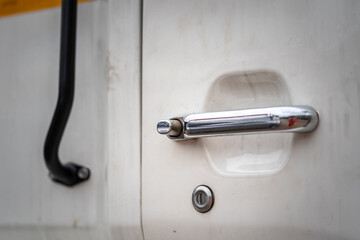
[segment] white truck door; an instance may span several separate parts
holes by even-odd
[[[357,123],[360,115],[360,23],[360,3],[356,1],[255,1],[251,0],[205,1],[176,1],[146,0],[143,9],[142,150],[142,211],[144,235],[146,240],[176,239],[359,239],[360,233],[360,193],[359,128]],[[274,133],[215,137],[179,142],[174,141],[158,133],[156,129],[158,121],[193,113],[219,111],[285,105],[309,105],[319,112],[320,121],[316,130],[309,133]],[[207,213],[200,213],[193,208],[192,194],[197,185],[205,185],[211,188],[215,198],[214,206]]]

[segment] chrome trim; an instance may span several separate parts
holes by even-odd
[[[213,206],[214,202],[214,196],[212,191],[208,186],[202,185],[198,185],[194,190],[192,194],[192,202],[194,207],[197,211],[201,213],[205,213],[209,211]]]
[[[239,110],[191,114],[184,117],[174,118],[166,122],[168,125],[166,131],[161,129],[161,125],[166,121],[160,121],[158,125],[158,132],[161,134],[165,134],[170,138],[174,140],[181,140],[197,138],[239,134],[247,134],[273,132],[311,132],[317,127],[319,119],[317,111],[311,107],[307,106],[281,106],[277,107],[273,107]],[[182,126],[181,130],[176,132],[176,137],[174,134],[170,134],[172,129],[179,129],[178,126],[175,126],[176,120],[180,121]]]
[[[166,135],[175,137],[180,135],[182,130],[182,125],[180,121],[175,119],[170,119],[172,120],[161,120],[157,125],[157,129],[158,133],[162,134],[166,134]]]

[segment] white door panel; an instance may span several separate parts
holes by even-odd
[[[357,13],[360,9],[359,2],[315,1],[162,1],[150,0],[144,2],[143,49],[143,108],[142,193],[144,234],[147,239],[358,239],[360,232],[357,226],[360,221],[360,192],[358,136],[360,131],[356,124],[359,117],[360,67],[360,17]],[[303,134],[275,134],[208,138],[185,142],[175,142],[156,133],[156,125],[159,120],[190,113],[272,106],[278,105],[310,105],[319,111],[320,123],[315,132]],[[208,213],[200,214],[192,207],[191,194],[195,187],[201,184],[209,185],[215,194],[215,206]]]
[[[87,181],[71,188],[55,183],[49,178],[43,155],[43,148],[46,135],[57,100],[58,86],[61,8],[47,9],[15,15],[0,18],[0,158],[1,162],[0,175],[0,240],[77,239],[142,239],[140,204],[140,35],[140,16],[141,2],[132,0],[92,1],[78,4],[75,96],[73,108],[61,142],[59,154],[63,164],[71,161],[91,168],[91,178]],[[40,1],[0,1],[3,4],[23,4],[29,6]]]
[[[103,22],[95,12],[102,12],[101,3],[85,3],[78,6],[78,43],[77,54],[82,61],[78,61],[76,76],[77,80],[74,107],[60,149],[60,156],[64,162],[72,161],[91,167],[93,171],[92,180],[75,188],[68,188],[53,182],[49,179],[43,156],[43,147],[46,135],[56,103],[58,88],[60,30],[60,8],[46,10],[1,18],[0,59],[1,64],[0,99],[1,142],[0,147],[2,166],[0,170],[0,239],[21,239],[26,236],[30,239],[39,239],[38,236],[47,231],[52,233],[49,238],[58,236],[56,227],[73,232],[78,228],[93,226],[105,221],[104,195],[105,187],[102,183],[103,173],[97,169],[104,169],[104,147],[105,135],[103,127],[105,123],[106,84],[98,79],[103,78],[103,72],[99,69],[105,67],[105,43],[101,27]],[[86,231],[79,231],[76,238],[87,237]],[[95,233],[104,231],[97,227],[91,230]]]

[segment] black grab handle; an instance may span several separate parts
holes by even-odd
[[[51,179],[67,186],[72,186],[78,183],[85,181],[90,178],[90,170],[86,167],[81,166],[74,163],[68,163],[63,166],[59,159],[58,153],[60,142],[70,114],[73,102],[74,94],[74,85],[75,81],[74,77],[75,71],[76,30],[77,0],[62,0],[61,33],[60,64],[59,89],[57,104],[46,138],[44,148],[44,156],[47,168],[50,172]]]

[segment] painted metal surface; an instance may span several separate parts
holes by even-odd
[[[0,170],[0,239],[8,240],[57,239],[142,239],[140,215],[140,62],[140,1],[96,1],[80,4],[78,9],[77,62],[76,74],[75,99],[73,110],[60,150],[60,158],[65,161],[73,161],[91,167],[92,175],[90,180],[73,188],[66,188],[49,180],[48,173],[43,161],[42,148],[50,120],[55,106],[58,83],[59,50],[60,44],[60,8],[0,18],[0,36],[0,124],[1,128],[0,149],[2,166]],[[123,129],[123,125],[131,126]]]
[[[113,239],[134,239],[139,240],[143,239],[141,221],[141,158],[141,110],[140,105],[141,83],[140,79],[141,73],[141,2],[138,0],[114,0],[109,2],[109,44],[107,77],[108,99],[107,97],[108,110],[107,133],[108,148],[107,149],[108,154],[107,179],[107,186],[109,206],[107,210],[109,213],[108,219],[111,227],[111,235]]]
[[[149,0],[144,2],[143,55],[142,206],[144,233],[146,240],[178,239],[359,239],[360,210],[359,206],[360,192],[360,169],[358,140],[360,132],[357,122],[360,114],[360,44],[360,5],[358,1],[234,1],[171,1]],[[209,138],[183,142],[174,142],[158,134],[155,127],[158,120],[186,113],[217,111],[272,106],[278,105],[309,105],[318,110],[321,118],[318,128],[313,133],[293,134],[277,134]],[[192,206],[191,195],[194,188],[201,184],[211,187],[216,197],[216,202],[212,210],[204,214],[198,213]]]
[[[105,227],[107,210],[106,205],[105,170],[105,132],[103,127],[106,122],[106,83],[103,71],[106,65],[106,41],[102,27],[103,22],[99,16],[104,6],[99,2],[79,4],[78,15],[78,38],[75,100],[71,117],[65,132],[59,155],[65,161],[72,161],[89,166],[94,170],[91,181],[78,186],[75,191],[49,181],[48,172],[44,164],[42,148],[55,105],[58,85],[60,35],[60,8],[10,17],[0,18],[0,28],[2,33],[0,40],[0,71],[1,75],[0,88],[1,129],[0,148],[2,164],[0,171],[0,239],[57,239],[64,235],[69,239],[87,239],[89,233],[84,229],[89,229],[95,236],[107,234]]]
[[[0,239],[143,239],[142,223],[146,239],[359,239],[360,210],[358,206],[360,195],[358,128],[357,120],[360,114],[359,83],[360,48],[359,3],[355,1],[234,1],[167,1],[149,0],[144,2],[143,31],[143,83],[140,82],[141,58],[141,5],[139,1],[111,1],[86,2],[79,7],[77,91],[73,115],[64,136],[65,140],[60,153],[62,159],[78,161],[94,170],[88,183],[77,186],[76,191],[49,182],[42,159],[41,148],[55,103],[56,79],[52,79],[57,71],[60,11],[55,9],[0,19],[0,30],[7,33],[0,36],[0,121],[2,133],[0,144],[2,166],[0,173]],[[276,134],[211,138],[179,143],[160,136],[154,127],[159,119],[191,112],[208,112],[282,105],[309,105],[317,109],[322,117],[318,128],[311,134]],[[217,200],[210,212],[198,213],[192,206],[192,192],[197,185],[209,185]],[[143,112],[140,112],[141,88]],[[142,177],[142,199],[140,190]]]

